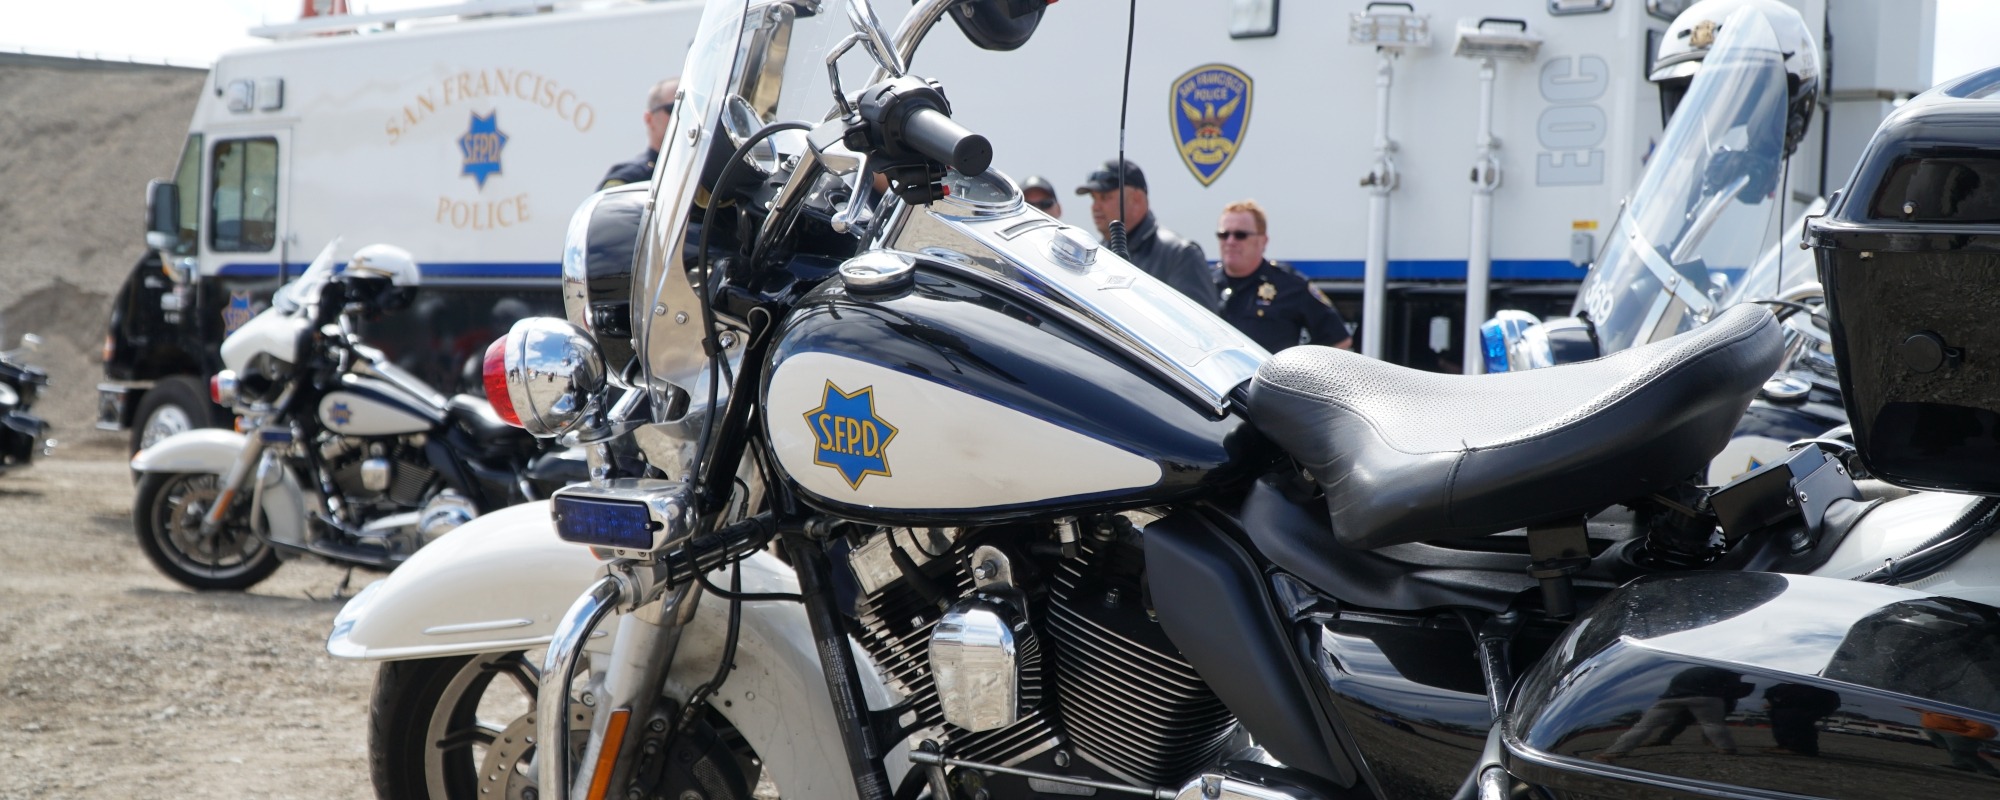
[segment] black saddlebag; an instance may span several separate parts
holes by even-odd
[[[1758,573],[1705,573],[1636,580],[1598,604],[1519,682],[1505,721],[1503,763],[1515,777],[1565,796],[1640,797],[1723,796],[1865,798],[1991,797],[2000,783],[2000,609],[1893,587],[1821,578]]]

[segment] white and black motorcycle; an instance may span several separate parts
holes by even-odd
[[[1042,3],[919,1],[892,37],[865,1],[711,0],[683,72],[674,135],[652,187],[599,193],[573,219],[563,263],[568,320],[523,320],[488,361],[491,396],[533,432],[588,446],[594,479],[449,533],[342,609],[327,646],[336,657],[384,661],[374,696],[371,755],[381,797],[748,798],[761,783],[790,798],[1027,798],[1131,795],[1179,800],[1535,796],[1799,796],[1922,780],[1938,792],[1982,792],[1984,777],[1879,757],[1881,725],[1916,731],[1930,713],[2000,722],[1993,681],[2000,595],[1973,581],[1950,587],[1931,558],[1885,581],[1928,580],[1925,593],[1876,584],[1881,541],[1978,543],[1994,529],[1996,502],[1966,497],[1873,503],[1859,497],[1841,464],[1815,448],[1717,491],[1693,481],[1782,357],[1781,327],[1765,309],[1742,305],[1687,333],[1581,365],[1481,377],[1430,375],[1319,347],[1272,355],[1079,231],[1028,208],[977,136],[954,123],[939,88],[905,73],[918,44],[947,11],[981,47],[1008,50],[1033,34]],[[1833,698],[1848,727],[1813,727],[1824,756],[1802,770],[1763,770],[1753,725],[1685,760],[1609,754],[1692,669],[1728,672],[1729,703],[1757,689]],[[1783,76],[1776,39],[1747,12],[1721,26],[1718,43]],[[872,76],[841,66],[839,53],[857,47],[874,60]]]
[[[137,453],[131,463],[139,478],[133,515],[139,543],[151,561],[173,580],[195,589],[243,590],[270,576],[282,559],[310,554],[351,566],[391,569],[429,541],[482,513],[541,496],[583,476],[581,459],[562,457],[496,416],[484,399],[463,395],[448,400],[362,342],[354,331],[358,321],[407,306],[419,279],[418,267],[405,251],[388,245],[365,246],[337,270],[331,244],[302,275],[276,292],[271,306],[226,338],[220,349],[225,369],[210,379],[213,402],[241,414],[243,432],[204,428],[177,434]]]

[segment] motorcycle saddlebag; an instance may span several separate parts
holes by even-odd
[[[1514,777],[1566,797],[1802,796],[1836,798],[1921,798],[1994,796],[2000,775],[2000,609],[1878,584],[1779,574],[1714,572],[1642,579],[1622,587],[1580,619],[1518,685],[1504,721],[1502,763]]]
[[[1918,96],[1886,119],[1875,133],[1847,186],[1839,192],[1826,216],[1810,221],[1806,238],[1814,253],[1830,307],[1835,352],[1848,411],[1863,461],[1880,478],[1906,486],[2000,495],[2000,327],[1992,321],[2000,302],[2000,68],[1966,76]]]

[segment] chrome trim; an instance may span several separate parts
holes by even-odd
[[[872,250],[857,255],[842,263],[838,269],[843,284],[851,290],[866,292],[883,291],[907,285],[913,277],[916,261],[908,255],[888,251]]]
[[[1039,649],[1023,614],[1010,604],[991,597],[980,596],[959,600],[937,620],[931,631],[928,655],[940,708],[946,722],[968,731],[979,732],[1005,727],[1019,721],[1040,697],[1038,676],[1030,673],[1039,671]]]
[[[421,635],[437,636],[502,630],[530,626],[533,620],[522,618],[508,619],[446,625],[432,626],[421,631]]]
[[[912,62],[917,48],[933,26],[937,23],[951,6],[957,4],[961,0],[923,0],[908,11],[893,36],[893,44],[896,54],[905,70]],[[879,68],[869,81],[871,85],[891,77],[886,71]]]
[[[908,755],[912,765],[951,768],[967,768],[1029,778],[1037,778],[1053,782],[1150,797],[1156,800],[1176,800],[1177,795],[1174,791],[1166,789],[1141,787],[1109,782],[954,758],[937,753],[920,750],[911,750]]]
[[[507,335],[503,346],[504,372],[509,398],[523,428],[539,437],[560,436],[578,428],[590,410],[591,399],[604,388],[606,380],[602,356],[597,345],[585,329],[567,320],[550,317],[532,317],[518,321]]]
[[[569,731],[567,723],[570,677],[580,660],[592,630],[617,607],[625,602],[626,585],[619,577],[608,575],[598,579],[569,608],[559,622],[548,645],[541,671],[536,703],[539,762],[537,783],[542,797],[560,800],[570,795]],[[591,762],[586,758],[577,778],[588,781]]]

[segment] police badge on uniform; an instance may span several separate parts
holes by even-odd
[[[1184,163],[1204,187],[1212,184],[1234,158],[1246,132],[1251,108],[1253,85],[1249,76],[1236,68],[1220,64],[1209,64],[1191,70],[1175,80],[1170,96],[1170,116],[1177,149]]]

